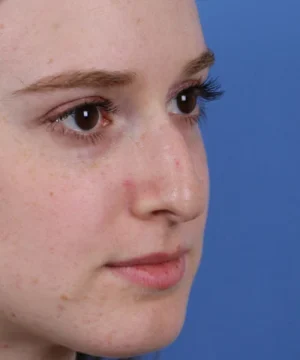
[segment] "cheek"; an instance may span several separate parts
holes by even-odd
[[[66,271],[68,267],[74,269],[81,263],[95,252],[95,248],[102,250],[97,253],[98,262],[104,257],[107,245],[104,240],[109,233],[110,226],[118,211],[117,192],[110,190],[111,186],[104,174],[98,173],[98,181],[92,179],[88,172],[80,171],[76,172],[61,168],[57,164],[47,163],[43,158],[35,158],[33,162],[29,161],[17,167],[12,167],[11,162],[1,165],[0,192],[0,241],[1,251],[8,260],[17,257],[21,259],[27,270],[31,273],[37,268],[50,269],[55,265],[55,272]]]

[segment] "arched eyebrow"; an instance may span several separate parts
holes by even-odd
[[[100,70],[84,71],[69,71],[45,77],[40,79],[36,82],[14,92],[14,95],[30,93],[45,92],[56,90],[60,90],[78,88],[103,88],[122,87],[130,85],[135,81],[137,74],[131,71],[125,72]],[[188,62],[184,67],[182,73],[182,77],[190,77],[213,65],[215,61],[215,54],[209,49],[202,53],[196,58]]]

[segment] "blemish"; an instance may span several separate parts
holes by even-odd
[[[2,344],[0,344],[0,349],[5,349],[9,348],[9,345],[6,343]]]
[[[16,318],[16,314],[13,312],[12,311],[11,316],[12,318]]]
[[[113,334],[113,333],[111,333],[107,335],[106,338],[106,342],[109,346],[110,345],[112,344]]]
[[[50,64],[52,64],[54,62],[53,58],[50,58],[47,63]]]
[[[4,29],[5,28],[4,24],[0,24],[0,30]]]
[[[63,293],[60,297],[60,299],[66,301],[70,300],[68,296],[64,294]]]
[[[53,197],[55,195],[53,194],[55,193],[51,192],[49,193],[50,197]]]
[[[17,275],[16,283],[16,287],[19,289],[21,289],[23,284],[23,283],[22,279],[20,275]]]
[[[124,180],[122,184],[123,184],[124,187],[129,190],[133,190],[135,187],[135,185],[133,181],[129,179],[125,179],[127,180]]]
[[[180,161],[176,159],[175,162],[177,168],[181,167],[180,166]]]
[[[60,304],[57,306],[57,307],[59,311],[64,311],[66,309],[65,306],[64,306]]]

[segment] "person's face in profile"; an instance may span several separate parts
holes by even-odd
[[[168,345],[177,337],[182,327],[191,286],[201,258],[203,234],[207,215],[209,184],[205,151],[197,122],[201,110],[197,102],[197,86],[206,80],[213,57],[207,52],[194,0],[127,0],[5,0],[0,3],[0,243],[0,352],[27,360],[24,349],[28,349],[28,359],[40,359],[42,355],[59,348],[73,349],[91,354],[115,357],[146,353]],[[171,253],[187,251],[175,264],[137,269],[131,266],[125,275],[109,265],[154,253]]]

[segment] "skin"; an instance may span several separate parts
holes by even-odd
[[[0,29],[1,48],[0,65],[0,269],[0,358],[6,360],[75,359],[75,350],[97,356],[122,357],[142,354],[161,349],[174,341],[182,329],[191,288],[201,257],[209,194],[209,178],[205,151],[200,130],[177,116],[169,113],[165,103],[171,88],[185,81],[207,77],[207,68],[191,78],[179,78],[182,67],[206,49],[205,43],[194,0],[127,1],[123,0],[52,0],[50,7],[47,0],[6,0],[1,2]],[[36,119],[57,106],[88,96],[109,97],[120,105],[120,112],[104,130],[103,139],[92,145],[55,131],[49,132],[46,125],[37,124]],[[125,260],[155,252],[172,252],[179,248],[188,248],[187,267],[184,277],[178,285],[168,290],[149,289],[115,276],[105,266],[108,262]],[[135,83],[125,88],[111,89],[82,88],[17,95],[11,93],[43,77],[71,69],[133,70],[138,76]]]

